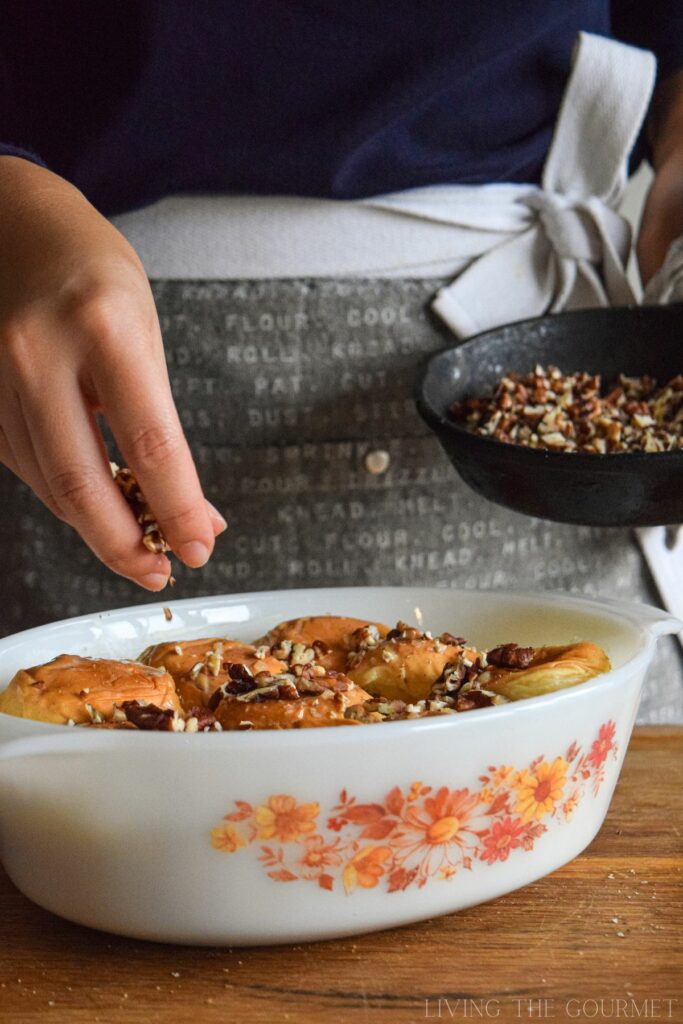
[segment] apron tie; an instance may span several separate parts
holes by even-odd
[[[244,279],[380,277],[440,278],[452,281],[435,296],[434,309],[460,337],[506,322],[562,309],[635,301],[624,272],[631,244],[628,223],[615,211],[625,187],[627,161],[647,108],[656,73],[653,54],[602,37],[581,33],[575,47],[573,67],[565,91],[540,187],[534,184],[435,185],[354,201],[278,196],[172,196],[142,210],[118,216],[114,221],[138,251],[151,278]]]
[[[472,262],[453,282],[438,291],[432,307],[457,335],[464,337],[509,321],[572,308],[630,303],[636,299],[625,273],[631,245],[630,225],[616,210],[626,183],[628,157],[645,116],[654,84],[656,64],[653,54],[601,37],[580,32],[574,54],[574,62],[544,170],[541,189],[529,189],[515,199],[528,210],[528,226]]]

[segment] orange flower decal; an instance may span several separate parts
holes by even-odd
[[[343,872],[342,878],[345,890],[348,894],[357,886],[368,889],[373,888],[377,885],[385,870],[385,865],[392,852],[388,846],[367,846],[359,851],[349,862]]]
[[[604,722],[585,755],[576,740],[569,745],[564,757],[538,757],[521,770],[511,765],[487,766],[487,774],[479,775],[479,789],[436,787],[417,781],[404,787],[394,786],[380,800],[359,800],[343,788],[336,806],[325,808],[326,828],[318,822],[321,806],[316,802],[301,803],[290,794],[271,795],[258,805],[235,799],[234,807],[210,833],[212,846],[221,853],[234,854],[255,843],[265,841],[258,858],[269,878],[276,882],[311,881],[324,891],[342,888],[347,894],[383,885],[389,894],[424,885],[431,879],[451,882],[464,870],[483,870],[533,850],[554,822],[557,827],[568,823],[582,798],[597,793],[604,780],[609,757],[616,761],[615,722]]]
[[[286,795],[276,795],[269,798],[266,804],[255,807],[254,818],[260,839],[276,838],[285,843],[296,841],[301,836],[315,831],[315,819],[319,812],[319,803],[298,804],[293,797]]]
[[[497,860],[505,861],[512,850],[522,845],[522,836],[525,831],[525,824],[518,819],[514,820],[508,816],[501,821],[496,821],[491,830],[483,839],[483,849],[480,855],[481,859],[491,864]]]
[[[328,867],[335,867],[342,864],[343,858],[337,850],[339,842],[338,838],[334,843],[326,843],[323,837],[319,835],[313,835],[304,840],[304,852],[300,861],[301,865],[304,870],[304,877],[312,877],[318,874]]]
[[[538,821],[554,810],[555,805],[561,798],[565,784],[568,765],[562,757],[557,757],[551,765],[543,759],[530,771],[522,772],[517,784],[517,802],[516,809],[524,822],[534,819]]]
[[[247,841],[237,830],[232,824],[223,824],[218,826],[211,831],[211,838],[213,847],[219,850],[232,853],[247,845]]]
[[[498,788],[508,782],[510,777],[513,772],[513,768],[508,765],[503,765],[493,770],[490,780],[490,784],[494,789]]]
[[[567,799],[563,804],[562,808],[566,821],[569,821],[579,801],[579,793],[576,789]]]
[[[435,845],[459,841],[458,835],[465,826],[474,808],[481,802],[478,793],[470,794],[468,789],[450,791],[445,787],[441,787],[433,797],[426,797],[421,808],[411,808],[408,814],[409,821],[423,833],[423,842],[429,845]]]
[[[587,759],[595,768],[601,767],[614,745],[615,723],[611,721],[601,727],[598,738],[594,741]]]

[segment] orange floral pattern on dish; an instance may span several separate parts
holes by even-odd
[[[347,893],[384,886],[389,893],[425,885],[430,878],[449,879],[462,870],[470,870],[475,859],[489,866],[532,850],[551,822],[567,823],[586,794],[596,795],[603,781],[608,758],[616,760],[615,722],[603,723],[587,754],[574,742],[564,754],[551,759],[541,755],[519,771],[510,765],[489,766],[477,789],[433,787],[416,780],[405,791],[396,785],[379,803],[361,803],[344,789],[323,827],[319,802],[300,802],[290,794],[276,794],[255,805],[238,799],[234,808],[210,834],[214,849],[231,855],[260,842],[260,859],[269,877],[278,882],[313,881],[327,891],[341,888]]]

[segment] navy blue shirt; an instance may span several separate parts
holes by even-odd
[[[110,214],[147,204],[170,193],[210,191],[356,198],[430,183],[538,182],[569,71],[572,45],[579,29],[613,36],[655,50],[663,76],[683,65],[683,0],[242,0],[108,0],[4,0],[0,32],[0,152],[30,156],[76,184],[101,211]]]

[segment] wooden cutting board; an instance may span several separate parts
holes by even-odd
[[[0,1021],[15,1024],[39,1020],[61,1024],[185,1022],[272,1024],[276,1022],[398,1024],[425,1021],[540,1021],[669,1020],[683,1023],[682,889],[683,875],[683,728],[658,726],[636,729],[606,823],[598,837],[583,855],[549,877],[494,902],[422,924],[348,940],[303,946],[250,949],[197,949],[149,944],[98,933],[63,921],[30,904],[0,872]]]

